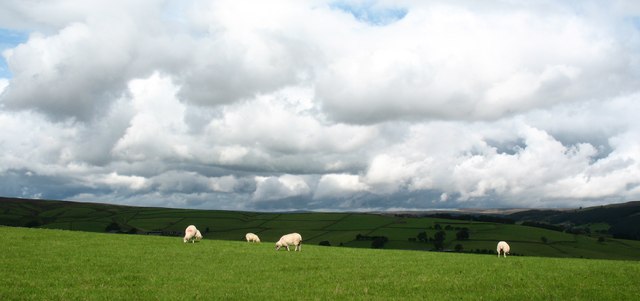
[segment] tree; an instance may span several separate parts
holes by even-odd
[[[114,222],[110,223],[105,229],[106,232],[120,232],[121,230],[121,229],[120,225]]]
[[[438,223],[437,222],[434,226],[434,229],[439,230],[443,229],[442,228],[440,224]]]
[[[428,238],[427,235],[428,234],[424,231],[419,233],[418,232],[417,239],[422,242],[426,242]]]
[[[24,227],[32,228],[41,226],[41,223],[36,220],[32,220],[24,225],[26,226]]]
[[[331,246],[331,245],[329,241],[320,241],[319,244],[321,246]]]
[[[446,234],[446,232],[441,230],[441,231],[436,232],[436,233],[433,240],[435,249],[438,250],[442,250],[444,247],[444,242]]]
[[[548,239],[544,236],[542,236],[541,239],[542,242],[546,244],[548,241]]]
[[[456,239],[459,240],[468,240],[469,238],[469,229],[467,228],[463,228],[457,232],[456,235]]]
[[[455,251],[458,252],[462,252],[463,250],[463,245],[461,244],[456,244],[454,248]]]
[[[384,236],[379,236],[381,237],[376,237],[372,242],[371,246],[374,248],[378,249],[379,248],[383,248],[384,244],[388,241],[388,238]]]

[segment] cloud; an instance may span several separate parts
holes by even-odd
[[[252,198],[256,201],[262,201],[277,200],[300,196],[308,195],[310,191],[309,187],[303,177],[286,174],[278,177],[256,177],[255,182],[256,180],[257,186]]]
[[[577,15],[556,11],[541,14],[519,10],[506,14],[491,10],[475,11],[462,7],[442,5],[411,10],[404,19],[382,29],[374,27],[351,32],[360,43],[348,46],[319,74],[317,90],[331,116],[345,122],[368,123],[394,119],[492,120],[562,103],[614,96],[621,92],[633,91],[639,75],[632,60],[623,54],[639,45],[628,42],[609,28]],[[600,79],[603,73],[609,75],[606,84]],[[637,31],[631,33],[637,37]]]
[[[0,195],[36,197],[155,206],[249,210],[368,210],[470,207],[563,207],[637,200],[640,196],[638,176],[640,123],[635,115],[640,110],[638,10],[632,2],[617,1],[612,4],[490,1],[482,6],[467,2],[435,1],[426,2],[348,1],[279,2],[245,4],[235,1],[117,1],[84,3],[3,1],[0,5],[1,32],[20,32],[24,38],[0,41],[9,73],[0,80]]]
[[[319,180],[312,199],[346,198],[362,192],[367,192],[369,188],[367,184],[363,183],[358,175],[344,174],[324,174]]]
[[[168,157],[190,157],[184,136],[188,128],[183,119],[185,108],[175,97],[177,89],[168,78],[156,73],[146,79],[132,80],[129,85],[129,90],[131,94],[132,106],[135,114],[129,122],[129,126],[113,148],[112,153],[116,156],[128,161],[143,161],[149,159],[160,159]]]

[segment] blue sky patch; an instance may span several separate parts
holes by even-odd
[[[338,9],[351,14],[358,20],[376,26],[384,26],[398,21],[405,17],[408,12],[406,8],[393,7],[377,5],[374,1],[364,1],[355,3],[339,1],[331,4],[330,7],[334,9]]]
[[[7,49],[13,48],[22,43],[26,42],[28,38],[28,34],[24,32],[10,30],[4,28],[0,28],[0,53],[4,52]],[[12,76],[4,56],[0,56],[0,78],[11,78]]]
[[[630,21],[635,27],[635,28],[640,30],[640,16],[635,16],[631,18],[630,17]]]

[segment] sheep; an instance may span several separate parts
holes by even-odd
[[[203,237],[200,231],[198,230],[196,230],[195,239],[198,240],[202,240]]]
[[[259,238],[256,234],[252,233],[247,233],[245,236],[247,242],[255,242],[260,243],[260,239]]]
[[[301,251],[301,247],[302,239],[301,235],[297,233],[292,233],[282,236],[280,239],[275,245],[276,250],[278,250],[282,247],[285,246],[288,252],[290,250],[288,245],[295,245],[296,247],[294,251]]]
[[[183,239],[184,244],[185,243],[190,240],[193,242],[195,241],[195,237],[198,232],[199,232],[195,226],[194,225],[190,225],[186,228],[185,233],[185,235]]]
[[[499,258],[501,254],[501,252],[506,259],[506,253],[507,255],[510,251],[510,246],[504,241],[500,241],[497,245],[497,253]]]

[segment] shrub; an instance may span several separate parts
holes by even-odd
[[[427,235],[428,234],[424,231],[419,233],[418,232],[417,239],[420,240],[422,242],[426,242],[428,238]]]
[[[377,248],[375,249],[383,248],[384,245],[387,241],[388,243],[388,238],[384,236],[379,236],[381,237],[376,237],[372,242],[371,246],[373,247],[371,248]]]
[[[469,229],[467,228],[463,228],[457,232],[456,235],[456,239],[459,240],[468,240],[469,238]]]
[[[112,223],[108,225],[105,229],[106,232],[119,232],[121,231],[121,227],[117,223],[113,222]]]

